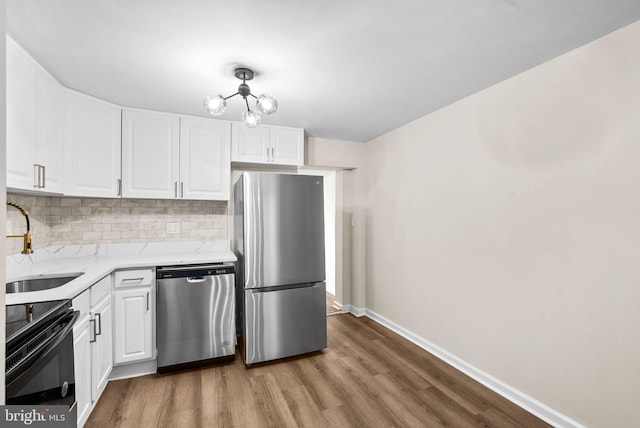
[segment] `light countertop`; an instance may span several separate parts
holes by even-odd
[[[36,250],[32,255],[15,254],[6,257],[6,282],[48,275],[58,275],[84,272],[81,276],[57,288],[39,291],[6,294],[6,305],[30,303],[45,301],[70,299],[76,296],[104,277],[119,269],[127,269],[179,265],[233,262],[238,260],[231,250],[229,241],[225,240],[209,241],[177,242],[122,244],[105,244],[54,246]]]

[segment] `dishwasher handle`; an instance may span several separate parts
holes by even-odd
[[[191,277],[187,277],[186,281],[189,283],[195,284],[196,283],[202,283],[206,281],[206,277],[202,276],[189,276]]]
[[[183,266],[161,267],[157,268],[156,277],[158,280],[179,278],[196,279],[203,277],[223,275],[235,274],[234,264],[215,264],[213,265],[189,265]]]

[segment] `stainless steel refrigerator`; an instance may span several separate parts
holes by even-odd
[[[238,259],[236,282],[238,343],[245,363],[252,364],[306,353],[327,348],[325,277],[323,177],[285,174],[247,172],[242,174],[234,186],[234,250]]]

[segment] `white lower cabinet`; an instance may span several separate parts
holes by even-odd
[[[88,418],[93,407],[106,386],[113,364],[112,312],[111,307],[111,276],[107,276],[73,299],[73,307],[81,313],[74,329],[74,358],[77,410],[77,427],[82,427]]]
[[[128,289],[115,291],[114,296],[115,313],[114,332],[114,364],[124,364],[153,358],[152,345],[152,313],[151,309],[152,291],[151,287],[143,288]]]
[[[154,269],[117,270],[114,275],[114,364],[118,365],[138,362],[154,358],[153,321],[155,295],[154,291],[155,277]]]
[[[106,386],[113,366],[112,318],[111,301],[111,294],[101,300],[91,311],[92,316],[90,320],[90,334],[93,328],[93,337],[91,343],[92,375],[92,387],[91,391],[92,401],[96,401]]]
[[[90,332],[89,314],[88,313],[79,319],[74,327],[74,355],[75,377],[75,388],[77,408],[77,420],[78,426],[82,426],[86,421],[90,413],[92,403],[91,396],[91,371]]]

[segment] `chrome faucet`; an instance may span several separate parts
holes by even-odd
[[[7,235],[6,238],[23,238],[23,249],[22,254],[31,254],[32,252],[31,244],[30,223],[28,215],[28,211],[23,208],[19,205],[15,203],[8,201],[7,205],[17,208],[25,218],[26,222],[26,233],[23,235]]]

